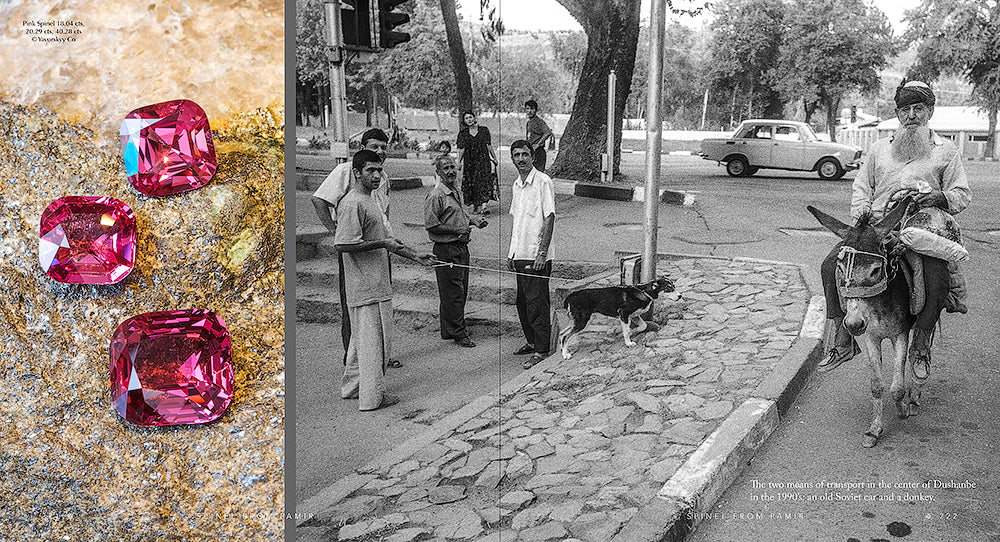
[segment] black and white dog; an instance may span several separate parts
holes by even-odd
[[[663,277],[641,285],[583,289],[571,293],[565,298],[564,306],[572,317],[572,324],[561,330],[559,336],[559,342],[563,358],[570,359],[572,355],[568,349],[568,340],[584,329],[594,312],[620,319],[624,341],[627,346],[635,346],[635,342],[631,340],[631,322],[636,321],[637,326],[633,333],[640,333],[646,330],[647,325],[640,315],[649,308],[653,300],[662,292],[674,292],[674,283],[667,278]]]

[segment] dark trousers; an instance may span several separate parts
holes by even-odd
[[[546,167],[547,155],[543,144],[533,151],[533,164],[534,168],[541,172],[545,173]]]
[[[841,306],[839,293],[836,278],[836,273],[837,257],[844,243],[840,241],[825,258],[821,265],[821,277],[826,303],[826,316],[828,319],[843,318],[845,314]]]
[[[460,339],[468,337],[464,313],[468,292],[469,271],[468,267],[454,267],[440,266],[435,268],[440,303],[439,308],[441,338],[446,339]],[[438,260],[467,266],[471,262],[467,242],[455,242],[453,243],[434,243],[432,252]]]
[[[551,334],[549,279],[551,273],[552,261],[547,262],[543,269],[538,271],[532,270],[533,260],[513,260],[516,272],[525,274],[536,275],[536,277],[517,275],[516,280],[517,290],[516,305],[521,326],[527,342],[533,345],[536,353],[543,354],[548,354],[550,346]]]
[[[348,307],[346,300],[346,289],[344,275],[343,253],[337,251],[338,267],[338,286],[341,310],[341,332],[344,351],[343,364],[347,365],[348,349],[351,337],[351,325]],[[390,261],[389,274],[391,283],[391,259]]]
[[[344,356],[343,361],[346,366],[347,363],[347,354],[351,336],[351,323],[346,298],[346,289],[344,275],[344,270],[343,253],[337,251],[338,267],[338,282],[341,310],[341,329],[342,341],[344,349]]]

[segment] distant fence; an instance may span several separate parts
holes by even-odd
[[[843,129],[837,132],[837,142],[861,148],[866,154],[879,137],[879,132],[875,127],[869,128],[849,128]]]
[[[981,130],[975,131],[962,131],[938,130],[937,135],[954,143],[961,155],[967,158],[979,158],[985,154],[987,133]],[[872,144],[880,138],[890,136],[892,131],[884,130],[880,133],[875,127],[866,128],[847,128],[839,131],[837,136],[838,142],[858,147],[867,154]]]

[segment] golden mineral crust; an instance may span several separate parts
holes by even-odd
[[[221,118],[215,133],[219,167],[213,181],[202,189],[156,199],[137,192],[127,181],[117,142],[45,110],[0,101],[0,226],[0,428],[0,528],[3,538],[14,540],[155,540],[216,541],[281,540],[283,535],[284,427],[284,191],[283,122],[280,105]],[[235,380],[233,403],[219,421],[204,425],[146,428],[125,423],[111,407],[108,344],[119,322],[143,312],[192,308],[210,309],[223,317],[231,334]],[[136,263],[131,275],[118,284],[103,286],[60,284],[47,276],[38,263],[39,217],[49,202],[67,195],[107,195],[127,203],[136,213],[138,233]]]

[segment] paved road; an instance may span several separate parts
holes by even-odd
[[[890,537],[885,526],[893,522],[906,523],[921,540],[986,540],[997,531],[996,502],[1000,461],[988,451],[1000,449],[994,398],[1000,396],[996,346],[992,338],[1000,318],[994,305],[999,296],[993,277],[999,261],[1000,237],[990,232],[1000,227],[994,211],[1000,201],[997,179],[1000,165],[972,161],[968,166],[975,195],[974,206],[960,217],[974,259],[966,265],[973,297],[970,316],[946,316],[935,350],[935,372],[925,395],[924,414],[907,422],[890,421],[887,439],[873,450],[862,450],[858,444],[870,413],[864,363],[857,361],[811,383],[787,420],[747,471],[726,495],[694,537],[698,541],[735,540],[776,533],[795,540],[866,540]],[[812,174],[762,173],[747,179],[730,179],[722,168],[694,157],[663,157],[663,187],[699,192],[695,207],[660,206],[660,251],[764,258],[805,264],[808,284],[818,293],[818,264],[833,242],[804,208],[809,203],[845,219],[851,180],[821,181]],[[642,204],[560,197],[557,235],[561,259],[610,260],[614,250],[642,250]],[[878,503],[865,507],[843,503],[774,503],[766,510],[750,499],[754,482],[907,482],[958,479],[976,482],[977,490],[937,490],[932,504]],[[401,222],[416,220],[422,190],[396,192]],[[429,175],[427,160],[390,160],[387,168],[395,175]],[[502,251],[502,243],[496,233],[484,232],[473,252]],[[639,177],[642,171],[642,155],[624,155],[624,172]],[[298,220],[315,223],[306,194],[298,194]],[[300,369],[299,394],[318,384]],[[422,241],[420,228],[402,229],[415,242]],[[794,515],[790,519],[767,516],[773,510]],[[738,513],[762,513],[762,517],[739,518]],[[443,390],[448,397],[460,389]]]
[[[997,304],[1000,294],[995,274],[1000,267],[999,239],[990,232],[1000,227],[995,210],[1000,201],[995,164],[971,163],[969,167],[974,193],[974,205],[959,217],[972,258],[963,266],[970,283],[970,315],[945,317],[934,348],[934,372],[925,393],[921,415],[901,422],[886,408],[887,431],[878,447],[868,450],[860,447],[861,436],[871,418],[867,361],[862,357],[828,375],[814,379],[777,432],[772,436],[755,460],[711,512],[692,540],[698,542],[763,539],[802,540],[887,540],[911,531],[913,540],[1000,541],[1000,512],[995,501],[1000,492],[1000,432],[996,422],[1000,413],[996,400],[1000,393],[996,331],[1000,316]],[[860,489],[812,488],[822,482],[867,484]],[[935,488],[935,481],[975,484],[975,488]],[[764,493],[775,495],[785,493],[798,500],[760,501]],[[832,492],[834,499],[859,497],[863,500],[818,500]],[[786,484],[784,489],[769,489],[767,484]]]

